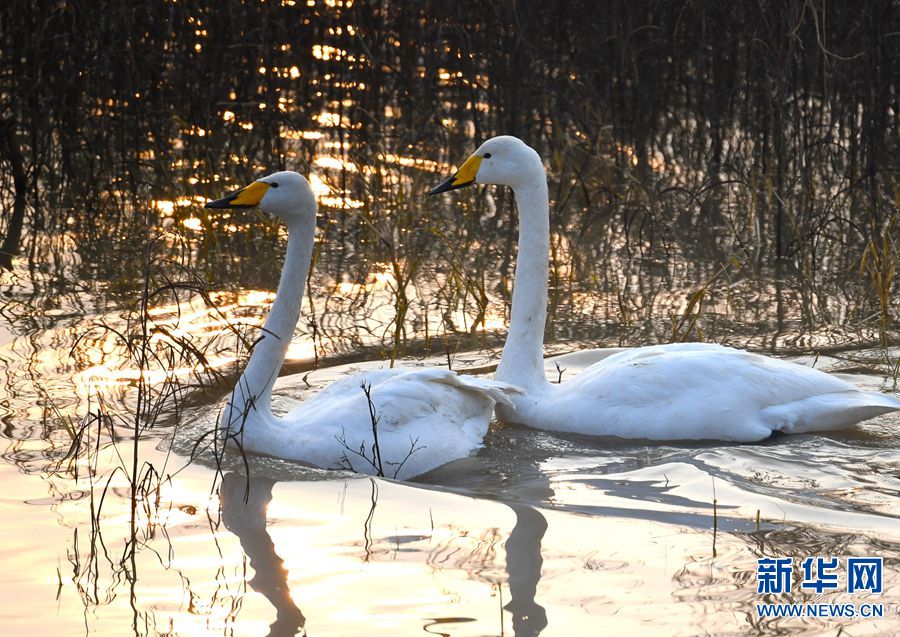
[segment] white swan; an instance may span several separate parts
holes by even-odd
[[[503,135],[486,141],[451,177],[430,192],[436,194],[475,183],[506,185],[514,190],[520,223],[517,263],[508,336],[495,378],[524,388],[524,394],[513,397],[514,410],[497,405],[499,419],[543,429],[598,435],[661,440],[694,439],[749,441],[764,439],[774,431],[795,433],[843,428],[884,413],[900,409],[900,401],[883,394],[861,391],[843,380],[814,369],[715,344],[690,343],[643,347],[615,354],[587,368],[571,381],[552,385],[545,379],[542,352],[546,316],[549,251],[549,207],[546,174],[539,155],[518,138]]]
[[[260,337],[253,348],[249,361],[220,418],[220,428],[227,433],[227,437],[245,450],[300,461],[324,468],[349,468],[358,472],[407,479],[464,456],[481,447],[492,416],[495,401],[509,402],[508,394],[517,390],[496,381],[460,375],[445,369],[383,369],[361,373],[337,381],[281,418],[273,415],[270,406],[271,392],[300,315],[302,292],[309,272],[317,213],[316,200],[306,178],[294,172],[278,172],[263,178],[219,200],[206,203],[207,209],[258,208],[279,217],[287,226],[289,234],[286,255],[276,295]],[[372,419],[363,385],[369,387],[377,421],[378,446],[374,445]]]

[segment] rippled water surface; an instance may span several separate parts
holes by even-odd
[[[551,245],[546,354],[548,379],[566,381],[613,348],[701,340],[741,347],[839,373],[861,386],[898,395],[900,156],[897,113],[900,60],[896,1],[707,3],[642,0],[516,2],[315,0],[243,2],[28,3],[12,0],[0,7],[0,517],[0,635],[9,635],[592,635],[900,635],[900,416],[882,416],[848,432],[777,437],[757,444],[663,443],[589,438],[494,425],[479,453],[404,484],[210,449],[216,415],[255,339],[278,282],[286,236],[284,228],[252,210],[211,213],[202,204],[275,169],[307,174],[320,206],[313,267],[275,406],[284,409],[351,371],[400,363],[492,373],[507,329],[518,225],[508,189],[476,186],[442,198],[425,195],[488,136],[515,133],[542,154],[549,182]],[[883,557],[884,593],[806,593],[798,587],[801,561],[808,556]],[[760,618],[757,602],[883,603],[883,618]],[[793,557],[794,593],[757,595],[757,558]]]
[[[134,562],[120,563],[129,539],[129,488],[121,475],[93,490],[95,500],[106,490],[97,526],[92,523],[90,478],[46,471],[53,440],[35,440],[8,419],[1,508],[5,531],[0,589],[6,602],[0,614],[5,634],[122,634],[131,630],[161,634],[335,634],[560,635],[639,632],[670,635],[821,634],[888,635],[900,630],[897,613],[900,600],[900,461],[896,418],[880,418],[852,431],[819,436],[787,436],[752,445],[666,444],[593,439],[496,426],[478,455],[441,468],[411,484],[317,470],[256,456],[249,460],[250,478],[238,453],[227,454],[216,489],[216,464],[203,454],[189,464],[195,441],[215,422],[216,394],[210,396],[184,409],[177,428],[172,418],[139,443],[141,457],[173,475],[161,488],[139,533]],[[848,621],[761,619],[755,614],[757,557],[806,555],[883,556],[886,618]],[[350,371],[382,364],[361,362],[312,372],[280,381],[281,406]],[[547,360],[548,377],[555,379],[557,362],[569,377],[607,352],[599,351]],[[814,362],[834,370],[855,366],[878,351],[857,351]],[[458,355],[459,366],[489,365],[494,351]],[[856,373],[852,380],[871,389],[885,388],[881,375]],[[16,375],[27,369],[12,358],[22,337],[3,345]],[[114,445],[103,439],[100,463],[114,464]],[[26,407],[9,396],[8,415]],[[781,600],[807,601],[813,597],[798,593]],[[847,601],[847,594],[830,594],[828,602]],[[410,363],[441,364],[440,358]]]

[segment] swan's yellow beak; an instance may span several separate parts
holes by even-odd
[[[204,207],[208,209],[221,209],[252,208],[258,206],[271,185],[261,181],[257,181],[245,187],[231,193],[225,197],[218,200],[208,202]]]
[[[428,195],[433,195],[461,188],[475,182],[482,158],[473,154],[464,163],[455,174],[430,191]]]

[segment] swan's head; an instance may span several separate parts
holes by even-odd
[[[245,187],[231,193],[222,199],[208,202],[205,207],[211,209],[227,209],[258,208],[263,211],[274,215],[289,223],[296,220],[315,221],[316,209],[316,200],[309,183],[305,177],[293,171],[284,171],[271,174],[256,181]]]
[[[431,195],[445,192],[474,184],[488,184],[505,185],[515,187],[537,179],[544,179],[542,164],[538,153],[518,138],[511,136],[497,136],[486,141],[462,164],[455,174],[430,191]]]

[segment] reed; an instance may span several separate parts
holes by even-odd
[[[160,465],[147,457],[148,443],[165,435],[177,436],[184,402],[195,393],[227,382],[227,377],[210,363],[213,351],[220,347],[214,339],[198,344],[176,321],[172,325],[160,320],[153,308],[169,303],[179,311],[186,298],[200,297],[211,303],[210,295],[194,270],[182,260],[171,261],[170,254],[181,238],[170,233],[157,234],[147,221],[138,299],[124,310],[126,317],[122,326],[99,322],[74,343],[71,355],[76,358],[88,348],[117,349],[119,367],[130,371],[130,382],[122,397],[110,394],[108,389],[97,388],[89,397],[81,422],[77,424],[70,418],[59,418],[72,442],[67,452],[57,460],[54,472],[71,476],[76,483],[87,482],[90,536],[82,539],[75,530],[70,553],[74,582],[86,607],[110,603],[124,582],[133,612],[132,629],[136,635],[151,632],[152,616],[138,601],[138,554],[157,539],[166,540],[164,515],[168,505],[162,492],[179,470],[169,448]],[[122,484],[127,488],[126,528],[121,553],[112,553],[108,547],[119,539],[121,526],[110,527],[108,521],[118,519],[117,511],[108,512],[110,490]],[[237,327],[227,322],[226,332],[237,334]],[[181,370],[192,370],[186,377]]]
[[[887,116],[897,98],[892,66],[869,61],[890,59],[889,1],[811,12],[804,0],[791,0],[772,14],[750,4],[728,10],[697,5],[662,7],[648,0],[579,8],[557,1],[524,13],[512,25],[479,3],[420,3],[402,15],[362,2],[326,8],[317,3],[207,6],[140,1],[116,8],[86,7],[71,21],[62,4],[44,7],[42,21],[19,0],[2,8],[0,91],[9,96],[0,149],[0,192],[17,202],[3,216],[4,237],[32,242],[41,233],[74,232],[83,258],[95,260],[103,238],[142,233],[135,205],[149,191],[203,195],[275,168],[317,169],[340,203],[322,207],[326,220],[315,263],[334,287],[358,251],[373,255],[367,265],[354,264],[358,280],[384,266],[390,273],[392,318],[377,331],[388,360],[397,361],[409,339],[421,337],[427,307],[438,308],[446,332],[483,330],[492,307],[507,305],[515,234],[509,195],[472,192],[449,205],[423,199],[427,186],[482,139],[497,133],[517,133],[541,152],[550,168],[553,239],[550,333],[565,324],[577,294],[616,299],[610,308],[587,308],[588,316],[624,343],[701,338],[721,341],[714,308],[731,291],[724,280],[695,296],[726,256],[744,248],[752,258],[735,271],[739,279],[758,279],[757,293],[777,275],[805,296],[786,310],[811,329],[831,321],[813,301],[836,276],[846,276],[853,322],[868,321],[876,309],[881,332],[890,332],[893,278],[883,231],[897,214],[896,127]],[[370,300],[362,290],[348,299],[335,292],[321,301],[306,294],[317,357],[334,348],[333,336],[346,351],[368,340],[375,329],[333,320]],[[237,245],[208,226],[197,255],[206,260]],[[256,233],[255,256],[277,252],[277,232]],[[229,264],[229,273],[263,281],[263,268],[252,263]],[[674,280],[682,300],[664,299],[661,291]],[[242,34],[240,47],[210,33]],[[315,163],[324,156],[340,161],[337,170]],[[124,72],[123,49],[139,60]],[[856,292],[871,281],[875,289],[871,299]],[[246,29],[262,22],[275,30]],[[689,313],[677,311],[686,296]]]

